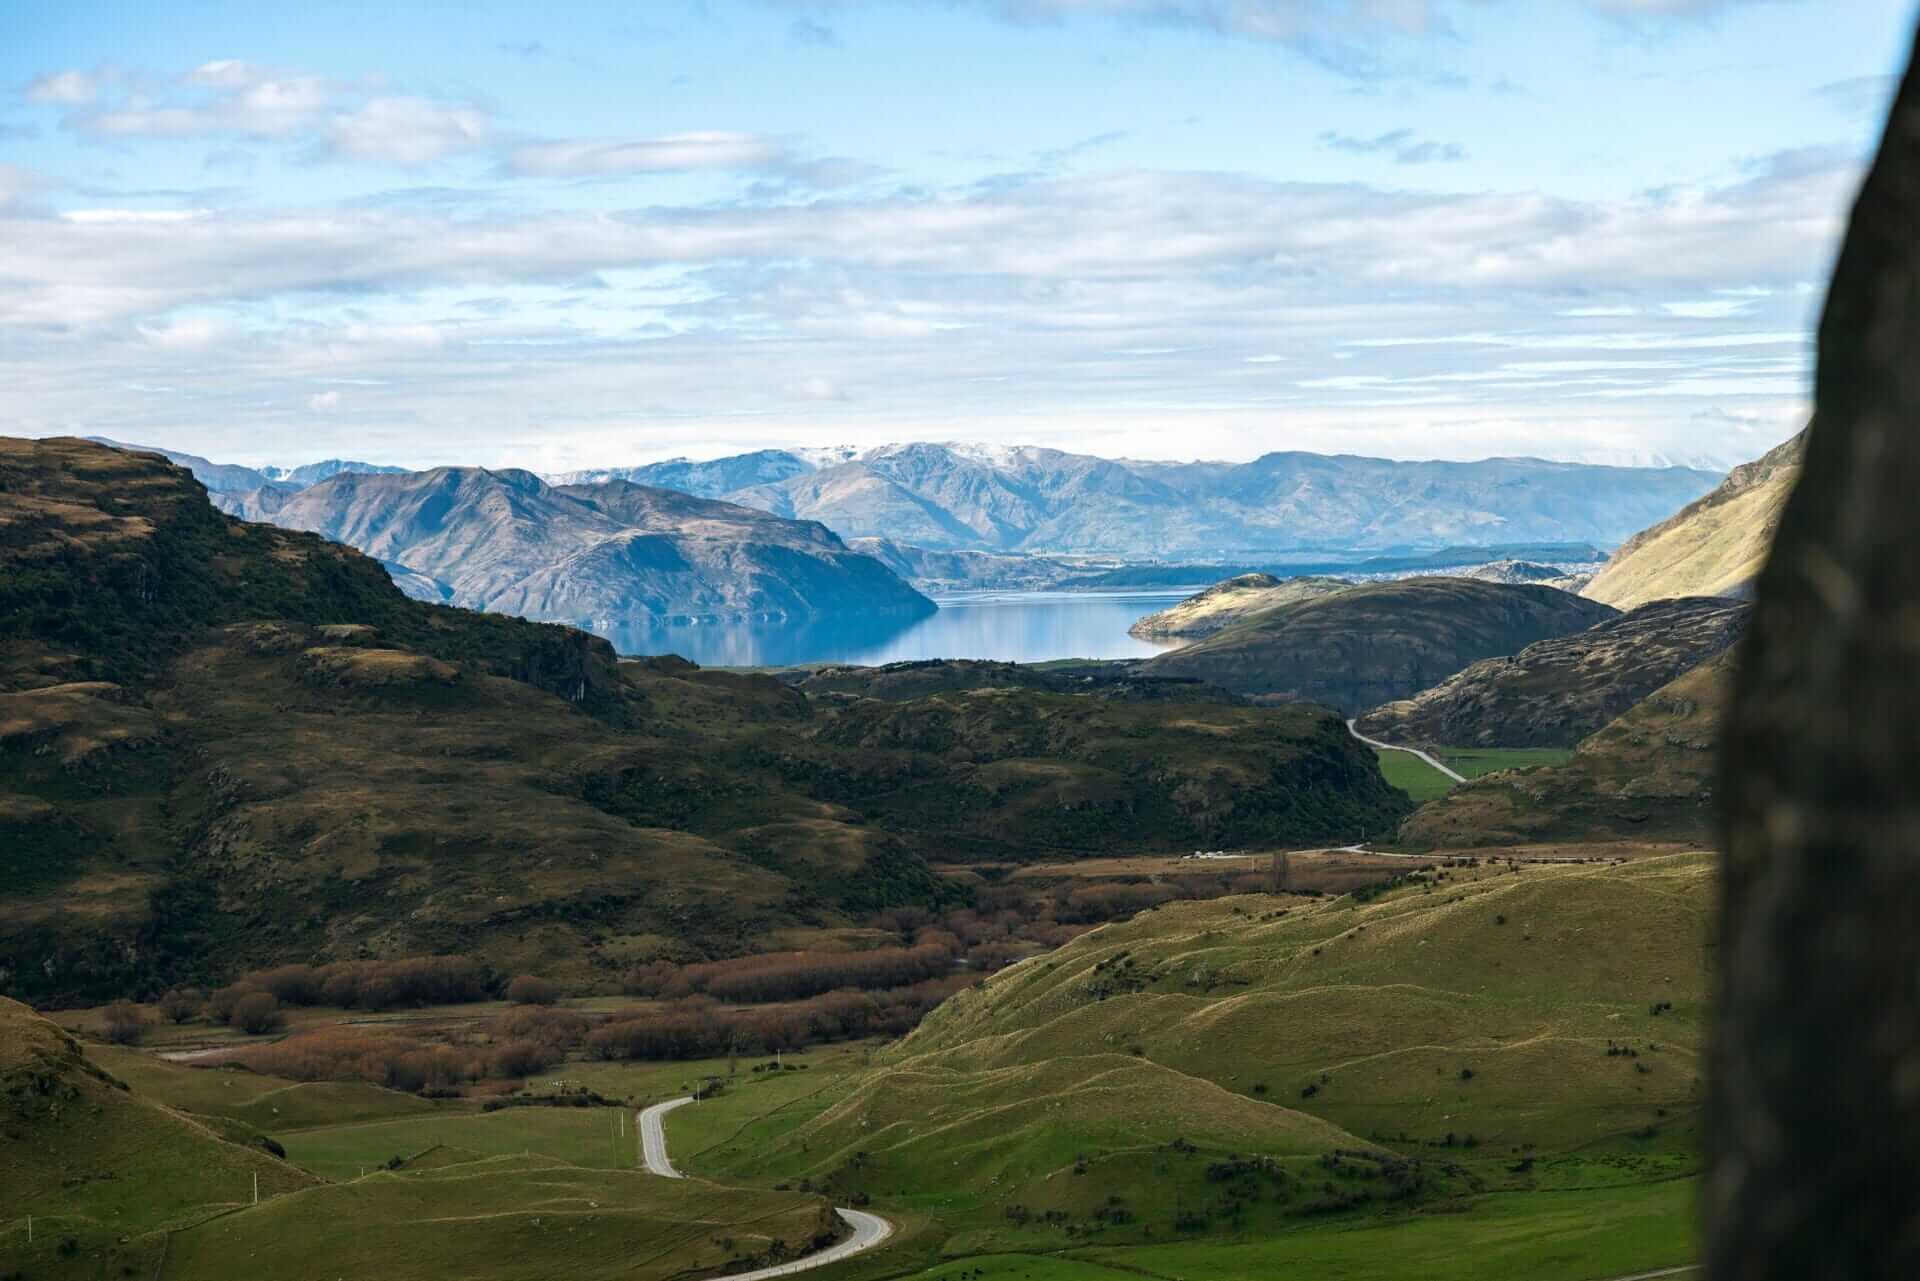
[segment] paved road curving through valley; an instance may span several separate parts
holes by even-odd
[[[1348,720],[1347,724],[1350,734],[1359,741],[1371,747],[1381,750],[1404,752],[1414,756],[1455,782],[1464,783],[1468,781],[1464,776],[1444,764],[1426,752],[1418,749],[1390,744],[1366,737],[1358,732],[1356,720]]]
[[[792,1261],[728,1277],[727,1281],[766,1281],[834,1263],[879,1246],[891,1237],[895,1226],[883,1217],[855,1209],[836,1207],[835,1212],[852,1230],[852,1236],[828,1248]],[[694,1101],[693,1097],[683,1097],[647,1107],[637,1115],[641,1159],[647,1171],[662,1177],[680,1179],[687,1177],[673,1166],[667,1152],[663,1121],[667,1114]]]

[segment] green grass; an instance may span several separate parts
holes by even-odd
[[[1191,1281],[1241,1281],[1255,1277],[1300,1275],[1323,1281],[1593,1281],[1687,1263],[1698,1257],[1696,1185],[1687,1180],[1586,1192],[1493,1194],[1435,1212],[1317,1224],[1235,1243],[1201,1243],[1091,1251],[1088,1257],[1133,1271]]]
[[[1433,752],[1437,758],[1471,780],[1496,771],[1565,765],[1574,754],[1564,749],[1511,749],[1443,748]],[[1382,773],[1390,784],[1408,793],[1416,803],[1422,804],[1446,795],[1456,786],[1454,782],[1409,752],[1376,749]]]
[[[658,1279],[726,1271],[782,1242],[788,1255],[804,1252],[827,1226],[831,1211],[822,1197],[665,1180],[637,1173],[581,1169],[537,1157],[495,1157],[416,1173],[380,1174],[277,1199],[174,1235],[161,1277],[165,1281],[220,1281],[242,1272],[258,1281],[329,1281],[342,1276],[380,1277],[396,1281],[482,1280],[536,1277]]]
[[[441,1145],[489,1156],[536,1154],[590,1169],[631,1170],[638,1164],[633,1118],[628,1110],[608,1108],[506,1108],[492,1113],[452,1114],[308,1129],[280,1136],[292,1163],[331,1180],[347,1180],[399,1156],[403,1161]]]
[[[1455,785],[1450,779],[1409,752],[1375,749],[1382,773],[1391,785],[1407,793],[1416,804],[1423,804],[1446,794]]]
[[[357,1082],[297,1082],[231,1067],[199,1067],[171,1062],[138,1050],[106,1046],[89,1047],[89,1057],[130,1086],[138,1095],[190,1113],[237,1120],[275,1137],[299,1129],[468,1110],[464,1103],[440,1104],[412,1095]]]
[[[1697,1256],[1695,1186],[1684,1181],[1578,1193],[1498,1193],[1447,1205],[1442,1211],[1326,1221],[1227,1240],[1188,1236],[1164,1245],[1081,1248],[1068,1253],[993,1253],[948,1260],[909,1275],[915,1281],[1135,1281],[1142,1277],[1188,1281],[1247,1281],[1251,1278],[1297,1276],[1333,1281],[1589,1281],[1681,1265]]]
[[[1470,779],[1497,771],[1562,766],[1574,756],[1571,749],[1541,748],[1507,749],[1493,748],[1443,748],[1434,753],[1443,762]]]

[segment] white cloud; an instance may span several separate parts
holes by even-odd
[[[488,114],[479,107],[383,92],[384,81],[376,77],[347,82],[309,73],[280,71],[237,59],[208,61],[174,78],[158,92],[143,90],[103,101],[99,77],[70,71],[36,81],[41,100],[60,102],[77,108],[65,116],[65,127],[83,136],[123,141],[225,138],[259,142],[311,140],[318,155],[417,167],[453,153],[476,150],[489,145],[492,129]]]
[[[769,207],[646,210],[620,215],[549,214],[488,220],[377,213],[282,215],[203,214],[170,224],[105,215],[51,222],[15,221],[0,238],[0,323],[95,324],[199,302],[266,298],[284,292],[415,289],[518,281],[569,284],[607,270],[668,266],[696,268],[733,261],[831,264],[896,273],[913,289],[1020,278],[1072,289],[1091,281],[1206,280],[1221,272],[1257,285],[1271,280],[1317,297],[1382,297],[1406,289],[1493,292],[1523,290],[1618,294],[1635,288],[1688,291],[1750,285],[1782,286],[1821,276],[1856,170],[1838,154],[1821,167],[1799,158],[1734,187],[1689,189],[1624,202],[1579,202],[1522,194],[1447,195],[1194,174],[1124,173],[1003,184],[963,197],[825,201]],[[931,314],[890,306],[877,312],[929,323]],[[834,301],[837,314],[875,311]]]
[[[77,105],[93,101],[100,91],[100,79],[99,75],[73,70],[40,75],[28,83],[23,92],[28,101]]]
[[[96,207],[66,210],[61,213],[61,218],[70,222],[89,225],[116,223],[180,223],[207,216],[205,210],[159,209],[143,209]]]
[[[9,387],[9,427],[132,433],[221,457],[265,456],[271,437],[217,437],[227,420],[285,433],[282,459],[361,446],[343,423],[380,422],[391,450],[456,450],[463,461],[523,462],[529,420],[557,450],[611,449],[620,423],[687,447],[756,433],[763,444],[816,439],[991,435],[1161,456],[1244,452],[1258,443],[1413,455],[1501,451],[1624,458],[1646,449],[1700,455],[1696,414],[1710,410],[1781,423],[1802,405],[1810,296],[1798,284],[1822,277],[1857,170],[1848,154],[1805,153],[1758,166],[1745,181],[1619,201],[1550,200],[1530,193],[1433,193],[1190,173],[1129,172],[999,181],[972,191],[585,214],[400,211],[198,212],[170,223],[101,209],[62,219],[0,212],[0,380]],[[167,399],[128,393],[132,384],[176,387]],[[1712,310],[1693,318],[1664,309],[1699,301]],[[350,382],[340,401],[308,403]]]
[[[53,188],[56,184],[38,173],[24,167],[0,162],[0,211],[12,206],[27,196]]]
[[[792,163],[785,144],[759,135],[719,132],[693,132],[657,137],[620,140],[563,140],[525,143],[507,149],[503,167],[516,175],[546,177],[596,176],[714,170],[756,171],[780,168]]]
[[[1330,131],[1320,135],[1322,147],[1357,154],[1383,154],[1403,165],[1461,161],[1467,158],[1466,149],[1460,144],[1418,138],[1412,129],[1402,128],[1370,137],[1357,137]]]
[[[341,393],[337,391],[328,391],[311,395],[306,400],[307,407],[315,413],[329,413],[339,408],[342,401]]]
[[[414,167],[422,166],[451,153],[475,150],[487,146],[491,130],[487,114],[473,107],[450,106],[412,97],[384,97],[371,100],[352,113],[336,117],[326,129],[330,150],[337,155]]]

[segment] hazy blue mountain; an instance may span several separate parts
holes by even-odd
[[[635,467],[592,469],[559,474],[547,478],[557,485],[589,484],[620,481],[672,489],[710,499],[758,485],[774,483],[815,470],[815,465],[788,450],[764,450],[708,461],[697,461],[680,458]]]
[[[255,468],[240,465],[216,463],[200,456],[154,446],[122,442],[99,436],[86,437],[93,442],[132,451],[154,453],[188,469],[213,494],[234,494],[265,489],[293,492],[340,473],[400,474],[407,469],[351,460],[331,459],[288,469],[275,466]],[[248,513],[246,519],[261,519]]]
[[[130,451],[157,454],[178,465],[185,467],[212,493],[240,492],[258,489],[271,484],[271,479],[264,471],[239,465],[219,464],[200,456],[154,446],[123,442],[100,436],[92,436],[84,438],[95,443]]]
[[[329,459],[288,469],[272,466],[261,468],[262,473],[276,483],[303,488],[340,474],[350,473],[371,474],[404,474],[408,468],[372,464],[355,460]]]
[[[1209,559],[1309,550],[1376,551],[1529,543],[1617,543],[1714,487],[1720,477],[1698,469],[1613,467],[1510,457],[1469,462],[1410,462],[1289,452],[1271,454],[1247,463],[1166,463],[1111,460],[1043,448],[920,443],[826,453],[817,460],[796,451],[766,451],[696,464],[681,460],[628,470],[650,483],[741,503],[789,517],[818,520],[846,538],[890,540],[927,549]]]

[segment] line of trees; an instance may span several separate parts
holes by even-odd
[[[500,978],[484,962],[464,956],[433,956],[387,960],[342,962],[320,965],[291,964],[249,973],[233,984],[214,993],[212,1005],[238,1000],[241,993],[257,990],[268,992],[286,1006],[328,1006],[376,1011],[440,1004],[462,1004],[490,999],[498,993]]]
[[[233,1055],[233,1060],[255,1071],[302,1081],[357,1080],[409,1092],[448,1090],[488,1078],[518,1078],[545,1070],[561,1060],[563,1051],[530,1039],[515,1039],[496,1044],[472,1045],[428,1041],[403,1033],[363,1028],[333,1026],[299,1034],[277,1042],[250,1047]]]
[[[799,1000],[842,989],[881,990],[911,985],[953,971],[956,949],[937,940],[908,947],[883,948],[854,952],[795,951],[759,954],[727,960],[678,966],[663,962],[640,968],[629,977],[628,990],[637,995],[677,998],[702,993],[732,1003],[760,1003]]]
[[[915,1027],[931,1009],[970,981],[967,975],[951,974],[880,992],[836,991],[773,1008],[729,1009],[698,997],[683,999],[664,1008],[616,1012],[607,1023],[588,1034],[584,1048],[591,1057],[607,1059],[672,1060],[712,1057],[731,1053],[756,1054],[795,1050],[809,1044],[871,1036],[899,1036]]]

